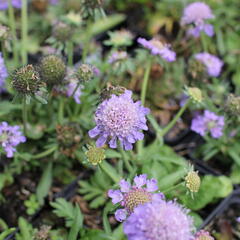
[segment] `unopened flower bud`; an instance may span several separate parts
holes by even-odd
[[[56,55],[49,55],[42,58],[39,65],[39,72],[42,80],[46,82],[49,85],[56,85],[60,84],[63,80],[65,76],[66,70],[66,66],[62,58]]]
[[[98,148],[94,146],[88,146],[88,151],[85,152],[85,156],[86,155],[88,160],[92,165],[96,165],[102,162],[105,158],[105,150],[102,148]]]
[[[30,94],[28,95],[34,94],[38,91],[42,84],[38,73],[34,68],[32,65],[27,65],[23,67],[22,67],[14,72],[12,75],[12,84],[14,89],[18,92],[22,94]]]
[[[240,97],[237,97],[232,94],[230,94],[227,99],[225,107],[226,111],[233,115],[239,115],[240,113]]]
[[[199,88],[193,87],[188,87],[187,90],[189,96],[193,101],[198,103],[202,102],[203,99],[201,90]]]
[[[198,192],[201,184],[201,180],[198,174],[198,172],[194,171],[189,171],[186,177],[185,178],[186,187],[187,187],[189,191],[190,189],[190,192],[194,193]]]

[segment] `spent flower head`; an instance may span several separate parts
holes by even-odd
[[[202,91],[198,88],[194,87],[187,87],[187,94],[192,100],[192,101],[197,103],[201,103],[203,99],[202,95]]]
[[[192,24],[188,31],[188,34],[193,36],[195,37],[199,37],[201,32],[206,32],[204,33],[211,37],[214,35],[214,30],[212,25],[207,23],[206,24],[206,20],[211,19],[215,18],[214,17],[210,8],[206,3],[202,2],[193,2],[195,3],[191,3],[186,7],[185,7],[181,21],[181,24],[184,25]]]
[[[74,33],[74,31],[71,25],[70,27],[70,24],[68,24],[62,21],[59,21],[55,23],[52,30],[52,34],[55,39],[60,42],[65,42],[72,38],[72,37]]]
[[[91,163],[93,165],[97,165],[101,163],[105,158],[105,152],[104,148],[97,148],[96,146],[92,145],[87,145],[88,149],[85,153],[86,156],[89,163]]]
[[[217,57],[211,54],[205,52],[203,53],[199,53],[195,55],[195,59],[199,61],[203,64],[205,65],[208,75],[214,77],[218,77],[220,74],[223,64],[224,64],[222,60],[221,60]]]
[[[190,168],[186,176],[185,177],[185,184],[188,190],[192,193],[197,193],[199,190],[201,184],[201,180],[198,174],[198,171],[194,171],[194,170],[193,166],[190,166]]]
[[[199,115],[195,117],[192,121],[191,126],[191,130],[194,131],[202,136],[205,136],[209,131],[213,138],[219,138],[221,137],[223,133],[224,123],[224,118],[223,116],[219,116],[214,113],[207,110],[205,110],[203,115]]]
[[[121,222],[127,218],[127,216],[133,213],[135,208],[140,205],[144,204],[151,201],[164,198],[164,196],[158,189],[157,180],[153,178],[151,179],[147,179],[147,175],[145,174],[141,174],[143,175],[135,176],[134,180],[134,184],[132,186],[130,183],[123,179],[119,182],[120,190],[112,190],[112,189],[108,191],[108,196],[112,199],[112,203],[115,204],[120,203],[120,204],[123,208],[124,209],[119,209],[115,212],[115,216],[116,220]]]
[[[88,64],[82,64],[78,66],[76,70],[75,75],[79,82],[80,81],[81,83],[85,83],[91,80],[94,76],[95,75],[96,75],[94,71],[94,67],[92,65]]]
[[[19,126],[11,126],[6,122],[1,122],[0,125],[0,144],[6,153],[6,156],[9,158],[13,157],[14,153],[16,150],[16,146],[21,143],[25,142],[26,140],[25,136],[23,136]]]
[[[145,115],[149,114],[149,109],[142,106],[140,101],[136,102],[132,101],[132,92],[127,89],[124,93],[119,96],[115,95],[116,94],[111,95],[111,98],[104,100],[98,107],[95,113],[95,119],[96,127],[89,131],[89,136],[92,138],[98,137],[96,144],[97,147],[101,147],[108,141],[110,148],[117,148],[117,140],[119,140],[122,147],[126,150],[130,150],[133,148],[132,144],[139,140],[143,140],[144,135],[140,130],[147,130],[146,119]]]
[[[143,38],[138,38],[137,40],[139,44],[140,44],[144,47],[150,50],[152,55],[158,55],[162,57],[165,60],[169,62],[171,62],[176,60],[176,53],[170,49],[170,45],[169,44],[165,44],[161,42],[161,41],[157,39],[147,40]]]
[[[227,100],[225,106],[225,110],[229,113],[234,116],[238,116],[240,113],[240,97],[238,96],[239,97],[232,95],[234,94],[229,94],[229,97],[228,95]]]
[[[4,91],[5,91],[5,81],[8,76],[7,68],[6,67],[4,61],[4,57],[3,59],[2,54],[0,51],[0,93]]]
[[[128,217],[123,226],[124,232],[129,240],[192,240],[193,238],[192,232],[194,229],[193,222],[192,218],[188,215],[189,211],[179,204],[174,201],[156,200],[142,205],[137,206],[132,214]]]
[[[37,72],[33,66],[34,65],[27,65],[18,69],[11,75],[12,79],[12,84],[14,89],[19,93],[23,95],[33,95],[38,92],[41,86],[43,85],[38,72]]]

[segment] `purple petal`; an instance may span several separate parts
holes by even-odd
[[[108,195],[111,199],[112,197],[112,203],[115,204],[122,201],[123,200],[123,196],[120,190],[112,190],[112,189],[108,191]]]
[[[137,176],[134,178],[134,182],[137,187],[140,188],[144,185],[146,184],[147,179],[147,175],[146,174],[142,174],[142,175]]]
[[[153,179],[147,180],[147,184],[146,182],[147,186],[147,191],[149,192],[153,192],[157,190],[158,190],[157,180],[152,178]]]
[[[122,192],[129,192],[131,187],[131,186],[126,180],[122,179],[119,183],[121,191]]]
[[[118,209],[117,211],[116,209],[115,216],[116,220],[120,222],[124,221],[126,219],[127,215],[127,211],[124,209]]]
[[[91,129],[88,133],[91,138],[95,138],[96,136],[100,134],[100,129],[99,131],[98,126],[94,127],[96,128]]]

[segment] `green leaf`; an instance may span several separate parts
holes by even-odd
[[[73,223],[72,225],[68,236],[68,240],[77,240],[77,237],[79,232],[82,227],[83,223],[83,216],[78,205],[77,207],[76,205],[75,210]]]
[[[13,228],[11,228],[4,230],[0,235],[0,240],[6,240],[4,239],[16,230],[17,229]]]
[[[52,184],[52,162],[49,162],[44,171],[39,183],[37,187],[36,194],[38,200],[41,205],[43,204],[44,200],[44,199],[47,195]]]
[[[18,220],[18,224],[20,231],[20,233],[16,235],[16,239],[19,240],[32,240],[33,238],[32,230],[32,226],[22,217],[21,216]]]

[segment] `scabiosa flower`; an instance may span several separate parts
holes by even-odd
[[[189,29],[188,34],[193,36],[195,37],[199,37],[201,31],[205,32],[208,36],[212,37],[214,34],[214,30],[212,25],[204,22],[206,21],[206,20],[214,18],[214,16],[209,6],[206,4],[202,2],[196,2],[189,4],[184,10],[183,15],[181,21],[182,25],[193,24],[194,26]]]
[[[223,61],[222,61],[217,57],[208,53],[204,52],[205,53],[199,53],[195,55],[195,59],[199,61],[203,64],[204,64],[207,69],[208,75],[214,77],[218,77],[221,71],[223,65]]]
[[[109,56],[108,61],[110,64],[121,61],[125,60],[127,57],[128,56],[126,51],[116,51],[114,52]]]
[[[156,39],[149,40],[149,41],[143,38],[138,38],[137,41],[140,44],[144,47],[150,50],[152,55],[159,55],[164,59],[169,62],[175,61],[176,59],[176,54],[174,51],[170,50],[170,45],[168,44],[164,44],[160,41]]]
[[[191,130],[194,131],[202,136],[205,136],[209,131],[213,138],[219,138],[221,137],[223,133],[224,123],[224,118],[223,116],[219,116],[214,113],[207,110],[205,110],[203,115],[200,115],[193,119],[192,122],[191,126]]]
[[[8,9],[8,0],[0,0],[0,10],[4,10]],[[12,6],[15,8],[21,8],[22,3],[21,0],[12,0],[11,3],[12,1]]]
[[[129,240],[192,240],[193,238],[192,231],[194,230],[192,218],[188,214],[189,211],[178,204],[174,201],[168,201],[160,200],[147,203],[143,205],[136,207],[133,213],[128,217],[123,226],[124,232],[127,236]]]
[[[146,119],[145,115],[149,113],[149,109],[142,106],[140,101],[134,102],[131,97],[133,92],[126,90],[122,95],[118,96],[114,94],[108,99],[104,100],[98,107],[96,111],[95,116],[96,127],[89,131],[89,135],[92,139],[99,135],[99,137],[96,142],[96,147],[101,147],[108,141],[110,148],[117,148],[117,141],[118,139],[125,150],[130,150],[134,147],[131,145],[138,140],[142,140],[144,138],[144,134],[140,130],[148,130],[146,123]]]
[[[239,224],[240,222],[240,217],[237,217],[236,220]]]
[[[151,179],[147,180],[147,175],[145,174],[141,174],[143,175],[135,176],[134,181],[134,185],[131,186],[130,183],[123,179],[119,182],[120,190],[109,190],[108,192],[108,196],[112,199],[112,203],[115,204],[119,203],[125,208],[123,209],[119,209],[115,212],[115,216],[116,220],[120,221],[120,222],[126,219],[127,215],[131,214],[138,205],[153,201],[153,200],[162,199],[164,198],[164,195],[158,191],[157,180],[155,179]]]
[[[23,136],[19,126],[9,126],[7,122],[1,122],[0,125],[0,143],[2,147],[6,153],[6,156],[9,158],[13,157],[13,155],[16,150],[16,146],[22,142],[25,142],[26,140],[25,136]]]
[[[8,73],[6,67],[4,63],[4,60],[2,56],[2,54],[0,51],[0,93],[4,91],[5,91],[5,80],[8,76]]]
[[[210,236],[209,232],[202,230],[201,230],[195,234],[195,236],[194,240],[214,240],[214,238]]]

